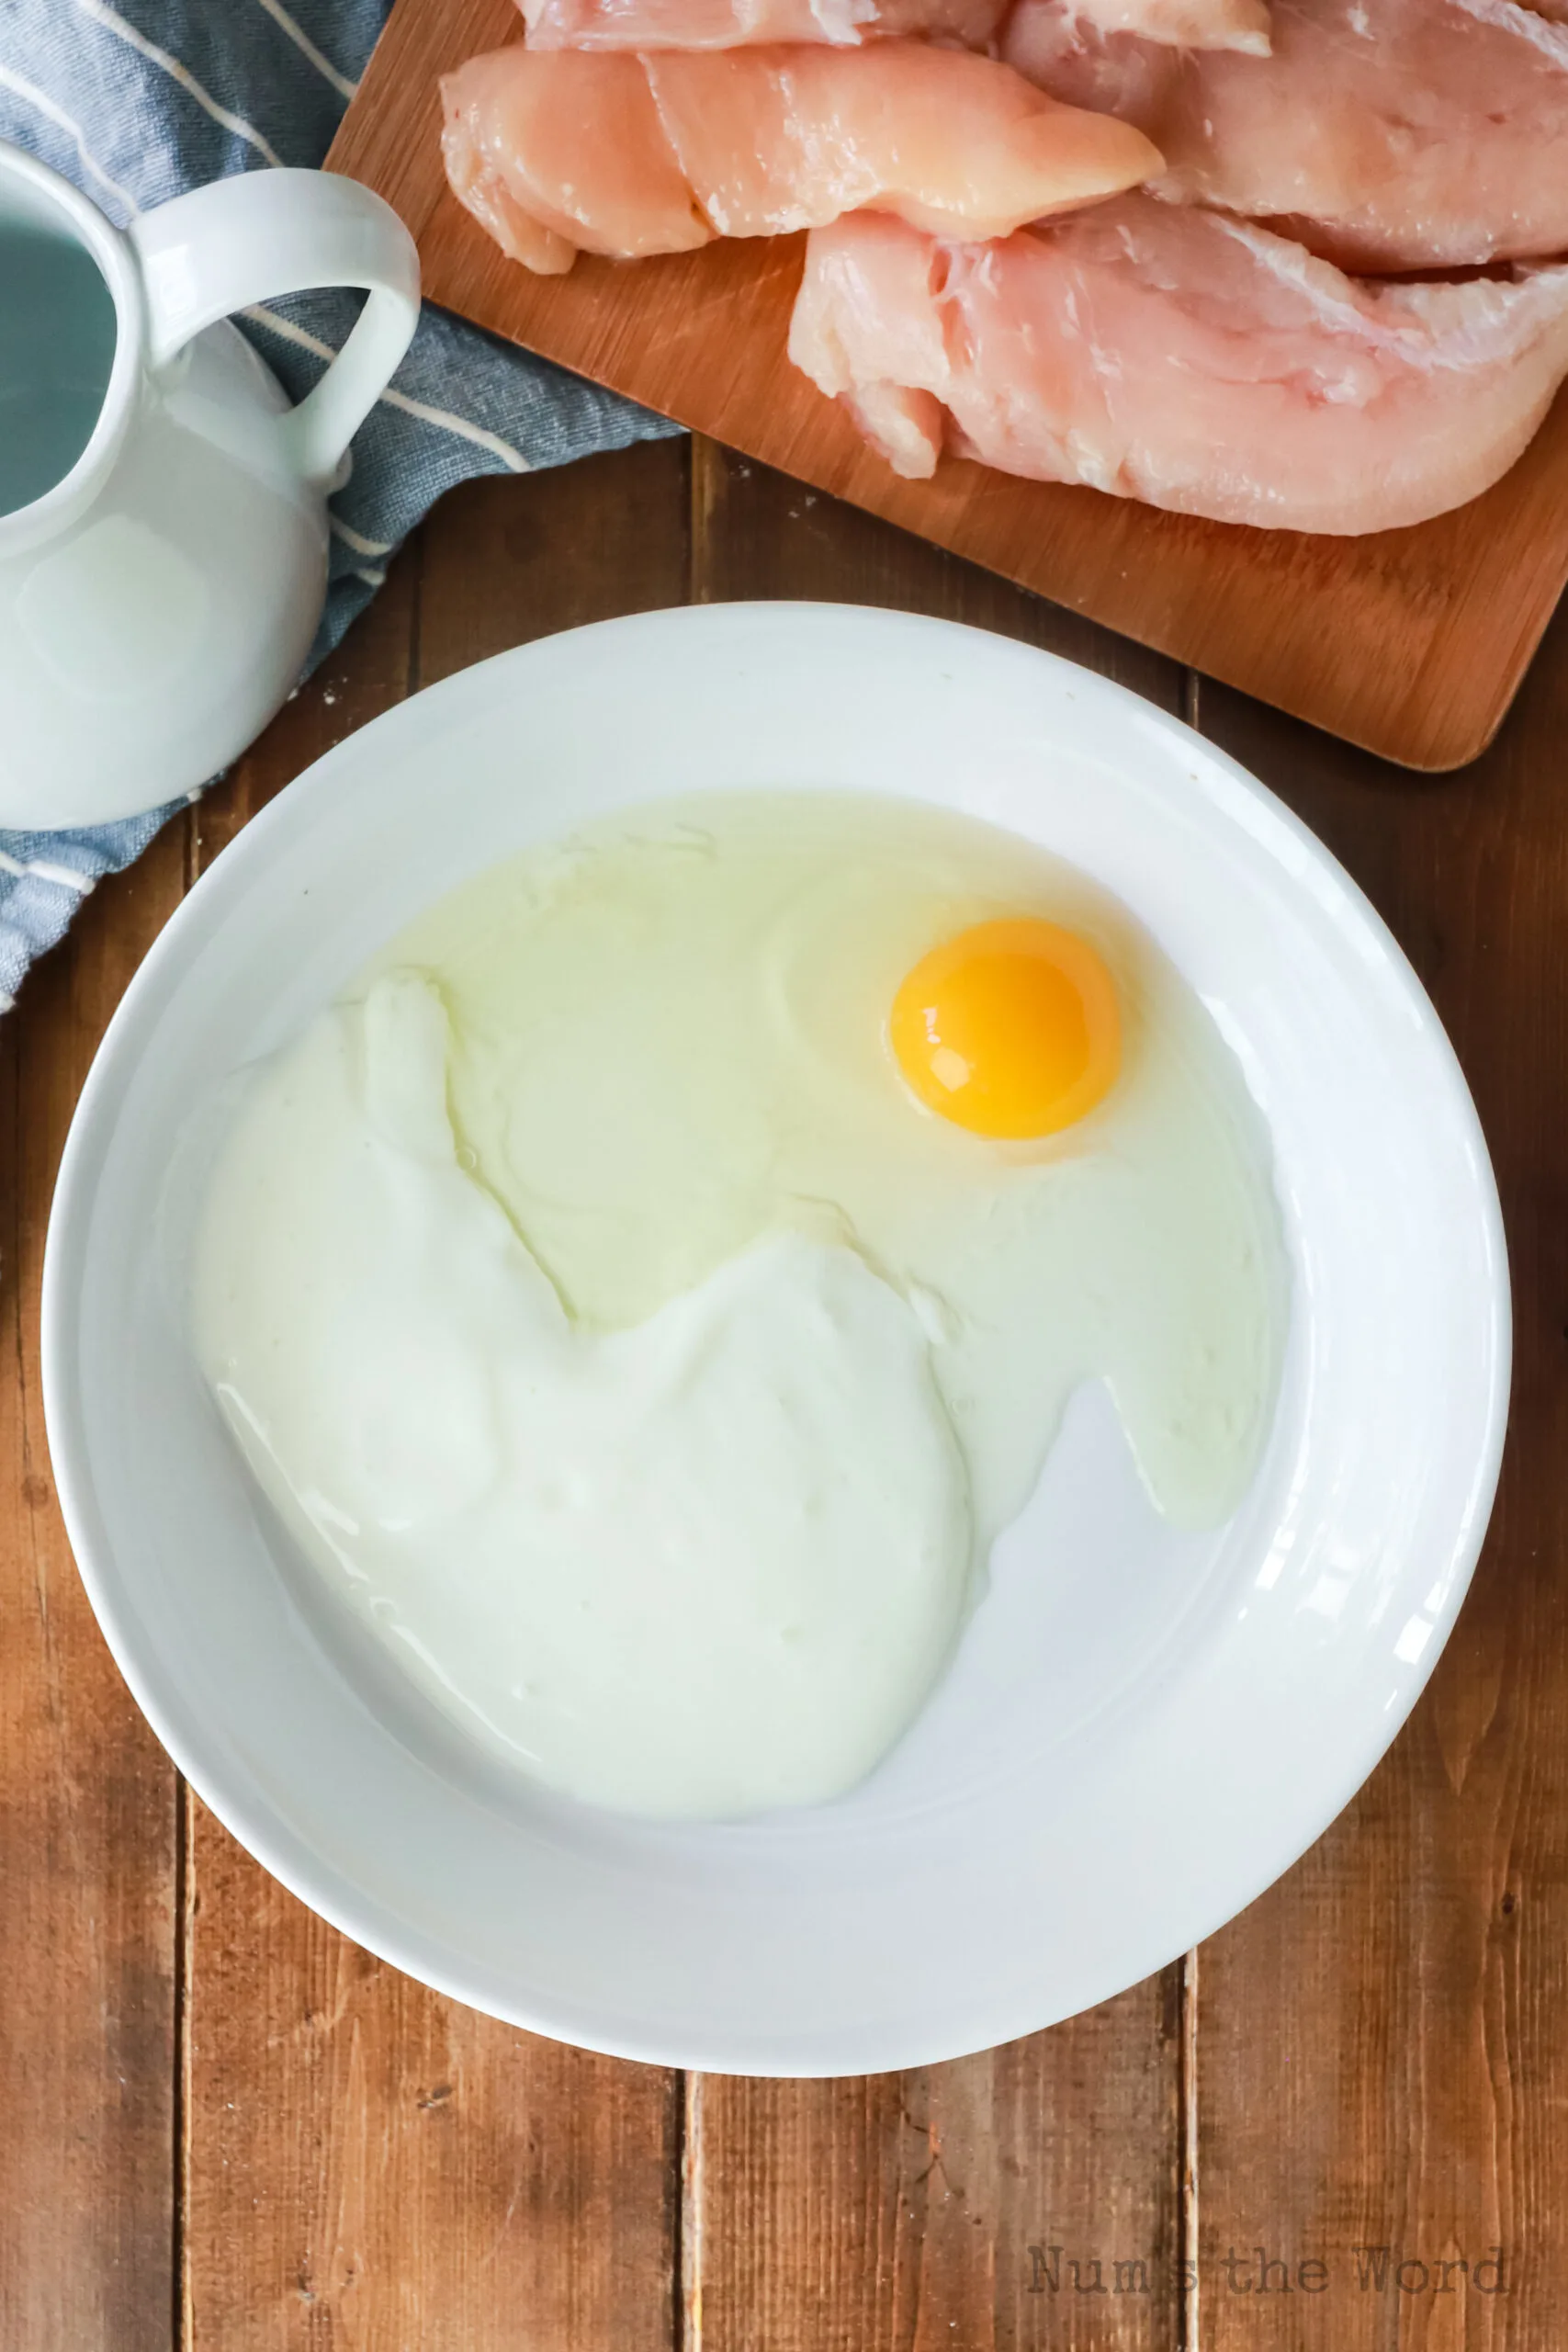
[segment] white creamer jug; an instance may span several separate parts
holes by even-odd
[[[344,476],[349,441],[406,350],[418,317],[419,262],[409,232],[384,202],[353,182],[321,173],[271,169],[222,181],[176,198],[119,232],[70,182],[0,141],[0,825],[43,829],[95,823],[141,811],[197,786],[252,741],[294,685],[323,606],[327,569],[327,494]],[[226,314],[283,293],[328,285],[365,288],[369,299],[348,342],[310,396],[295,408]]]

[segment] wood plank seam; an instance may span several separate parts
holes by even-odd
[[[176,1773],[175,1794],[175,2032],[173,2100],[173,2147],[174,2180],[172,2278],[174,2293],[173,2338],[178,2352],[188,2352],[194,2339],[191,2280],[186,2233],[191,2177],[193,1928],[196,1888],[193,1849],[192,1794],[184,1776]]]
[[[703,2242],[705,2190],[703,2131],[704,2075],[689,2070],[677,2077],[679,2132],[677,2149],[679,2188],[676,2210],[675,2272],[671,2302],[674,2320],[675,2352],[703,2352]]]
[[[1199,1995],[1200,1951],[1195,1946],[1181,1961],[1181,2045],[1179,2070],[1180,2135],[1178,2242],[1183,2269],[1178,2308],[1179,2352],[1201,2352],[1201,2317],[1199,2265],[1201,2220],[1199,2116],[1200,2112],[1199,2075],[1201,2057]],[[1198,682],[1195,673],[1189,673],[1190,698],[1195,713]]]

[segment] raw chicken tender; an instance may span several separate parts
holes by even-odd
[[[1093,35],[1131,35],[1166,46],[1231,50],[1255,55],[1268,55],[1270,48],[1271,20],[1267,0],[1065,0],[1065,13]]]
[[[1004,31],[1003,54],[1025,74],[1067,102],[1114,113],[1145,130],[1167,158],[1156,193],[1261,218],[1346,267],[1375,271],[1444,268],[1568,252],[1568,27],[1513,0],[1273,0],[1273,52],[1265,58],[1180,51],[1093,28],[1101,13],[1051,0],[1019,0]]]
[[[852,47],[879,37],[917,34],[983,50],[993,40],[1008,0],[520,0],[531,47],[540,49],[705,51],[773,42],[822,43]],[[1221,0],[1221,5],[1246,5],[1246,0]]]
[[[446,165],[453,189],[508,254],[536,272],[564,272],[581,250],[622,257],[693,249],[712,236],[761,236],[824,225],[847,211],[874,207],[925,230],[986,238],[1128,188],[1161,167],[1157,151],[1130,125],[1059,105],[1005,66],[982,57],[911,41],[886,41],[857,51],[800,46],[640,55],[510,49],[473,60],[443,81]]]
[[[585,57],[566,52],[536,54],[516,48],[473,59],[442,81],[445,166],[453,191],[509,256],[539,274],[563,274],[582,249],[628,257],[695,249],[713,236],[670,149],[639,60],[633,56]]]
[[[900,474],[930,476],[943,446],[1013,474],[1089,485],[1164,507],[1237,523],[1352,535],[1416,523],[1474,497],[1503,473],[1526,446],[1568,368],[1568,266],[1453,285],[1359,283],[1267,230],[1135,195],[1059,224],[987,246],[935,239],[883,218],[851,219],[813,234],[791,332],[790,355],[824,392],[842,398],[863,432]]]
[[[1009,0],[519,0],[533,49],[708,51],[773,41],[852,46],[887,36],[914,35],[982,51],[994,40]],[[1076,0],[1076,14],[1100,32],[1132,32],[1154,41],[1268,53],[1269,23],[1266,0]]]

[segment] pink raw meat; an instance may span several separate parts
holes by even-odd
[[[1066,0],[1072,17],[1091,36],[1131,35],[1165,46],[1228,50],[1266,56],[1270,51],[1271,17],[1267,0]]]
[[[1008,0],[519,0],[534,49],[634,50],[713,50],[762,43],[802,42],[851,46],[885,36],[922,35],[983,50],[994,37]]]
[[[856,217],[813,233],[791,331],[790,356],[825,393],[842,399],[867,436],[900,474],[930,476],[943,447],[1016,475],[1071,482],[1224,521],[1348,536],[1413,524],[1472,499],[1499,477],[1524,449],[1568,368],[1568,266],[1529,268],[1456,285],[1359,283],[1267,230],[1137,195],[987,246],[937,239],[885,218]]]
[[[935,232],[987,237],[1129,188],[1161,167],[1158,153],[1129,124],[1062,106],[997,61],[919,42],[886,40],[857,51],[806,46],[641,55],[512,48],[473,60],[443,81],[446,165],[454,191],[511,255],[541,273],[569,269],[578,249],[622,257],[692,249],[714,235],[762,236],[822,225],[848,210],[874,207]]]
[[[1102,35],[1062,0],[1019,0],[1004,31],[1003,54],[1025,74],[1069,103],[1115,113],[1144,129],[1167,158],[1156,192],[1267,220],[1347,267],[1375,271],[1438,269],[1568,252],[1568,28],[1511,0],[1273,0],[1273,53],[1265,57],[1174,50],[1122,34]]]
[[[443,154],[448,180],[456,195],[509,255],[539,274],[564,274],[582,249],[627,256],[700,248],[712,234],[669,147],[639,59],[627,55],[591,57],[510,49],[471,60],[441,82],[445,119]]]
[[[532,48],[544,49],[705,51],[761,43],[801,42],[851,46],[882,37],[918,36],[984,50],[995,37],[1009,0],[519,0]],[[1266,0],[1075,0],[1080,17],[1100,32],[1133,32],[1156,41],[1268,53],[1269,15]]]

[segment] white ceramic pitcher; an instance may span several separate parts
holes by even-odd
[[[0,825],[44,828],[98,822],[148,808],[198,786],[251,741],[294,685],[324,604],[328,548],[327,494],[345,474],[348,443],[405,352],[418,317],[419,270],[412,238],[385,203],[351,181],[309,171],[261,170],[195,190],[141,217],[122,234],[70,182],[0,141]],[[369,300],[346,345],[309,396],[295,409],[226,314],[286,292],[329,286],[366,288]]]

